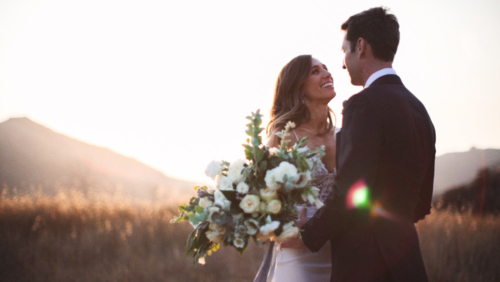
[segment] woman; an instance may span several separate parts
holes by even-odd
[[[314,185],[320,189],[320,199],[324,200],[333,187],[335,164],[335,128],[332,118],[332,111],[327,105],[336,95],[333,85],[333,79],[326,66],[316,59],[309,55],[302,55],[291,60],[281,71],[278,77],[270,117],[271,119],[267,127],[268,140],[267,147],[277,147],[280,141],[276,133],[282,131],[287,121],[293,121],[296,126],[289,136],[284,137],[290,141],[289,146],[293,146],[300,138],[308,136],[307,147],[312,148],[324,146],[326,154],[322,159],[324,165],[313,172]],[[287,281],[330,281],[331,264],[330,253],[330,245],[326,244],[318,253],[312,253],[303,244],[298,246],[292,241],[277,245],[273,254],[275,263],[270,254],[261,267],[256,281],[274,281],[278,282]],[[307,218],[311,218],[317,209],[313,206],[302,206],[297,208],[307,213]]]

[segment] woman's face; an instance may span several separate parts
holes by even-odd
[[[326,66],[316,59],[312,57],[312,65],[310,70],[309,75],[305,82],[303,90],[304,100],[310,100],[315,102],[324,101],[326,104],[337,95],[334,90],[333,79],[331,75]]]

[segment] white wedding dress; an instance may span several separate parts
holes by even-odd
[[[331,277],[331,248],[329,240],[318,252],[313,253],[306,247],[298,248],[280,248],[280,244],[272,243],[254,280],[254,282],[301,282],[305,281],[310,282],[329,282]],[[313,185],[320,188],[319,199],[324,202],[329,194],[333,189],[334,183],[335,172],[330,173],[320,161],[319,164],[312,173],[313,181]],[[317,210],[315,206],[300,205],[296,207],[299,212],[305,207],[307,210],[307,219],[312,218]],[[298,141],[298,135],[293,131]],[[338,133],[338,128],[334,133]]]
[[[318,282],[329,282],[331,275],[331,251],[329,240],[318,252],[313,253],[305,246],[299,249],[291,248],[280,248],[279,244],[276,245],[275,253],[276,259],[274,274],[271,281],[276,282],[293,282],[297,281]],[[314,182],[314,186],[320,188],[320,200],[324,201],[329,193],[332,189],[334,182],[334,173],[329,173],[324,166],[319,167],[313,172]],[[317,210],[315,206],[308,206],[302,205],[296,207],[300,211],[303,207],[307,208],[307,218],[310,219]]]

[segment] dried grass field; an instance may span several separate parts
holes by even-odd
[[[175,207],[149,202],[139,202],[121,197],[111,197],[103,195],[95,195],[89,198],[76,193],[62,193],[55,197],[19,197],[4,190],[0,199],[0,281],[251,281],[258,268],[266,246],[250,245],[242,257],[233,249],[222,248],[207,259],[206,265],[193,265],[192,259],[184,255],[184,243],[192,228],[187,224],[169,224],[170,220],[176,212]],[[479,218],[472,215],[446,212],[434,212],[417,225],[430,281],[500,281],[500,217],[486,216]]]

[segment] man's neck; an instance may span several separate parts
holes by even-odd
[[[377,60],[375,60],[366,65],[365,69],[363,71],[363,86],[364,86],[371,75],[376,72],[382,69],[388,68],[392,68],[392,62],[385,62]]]

